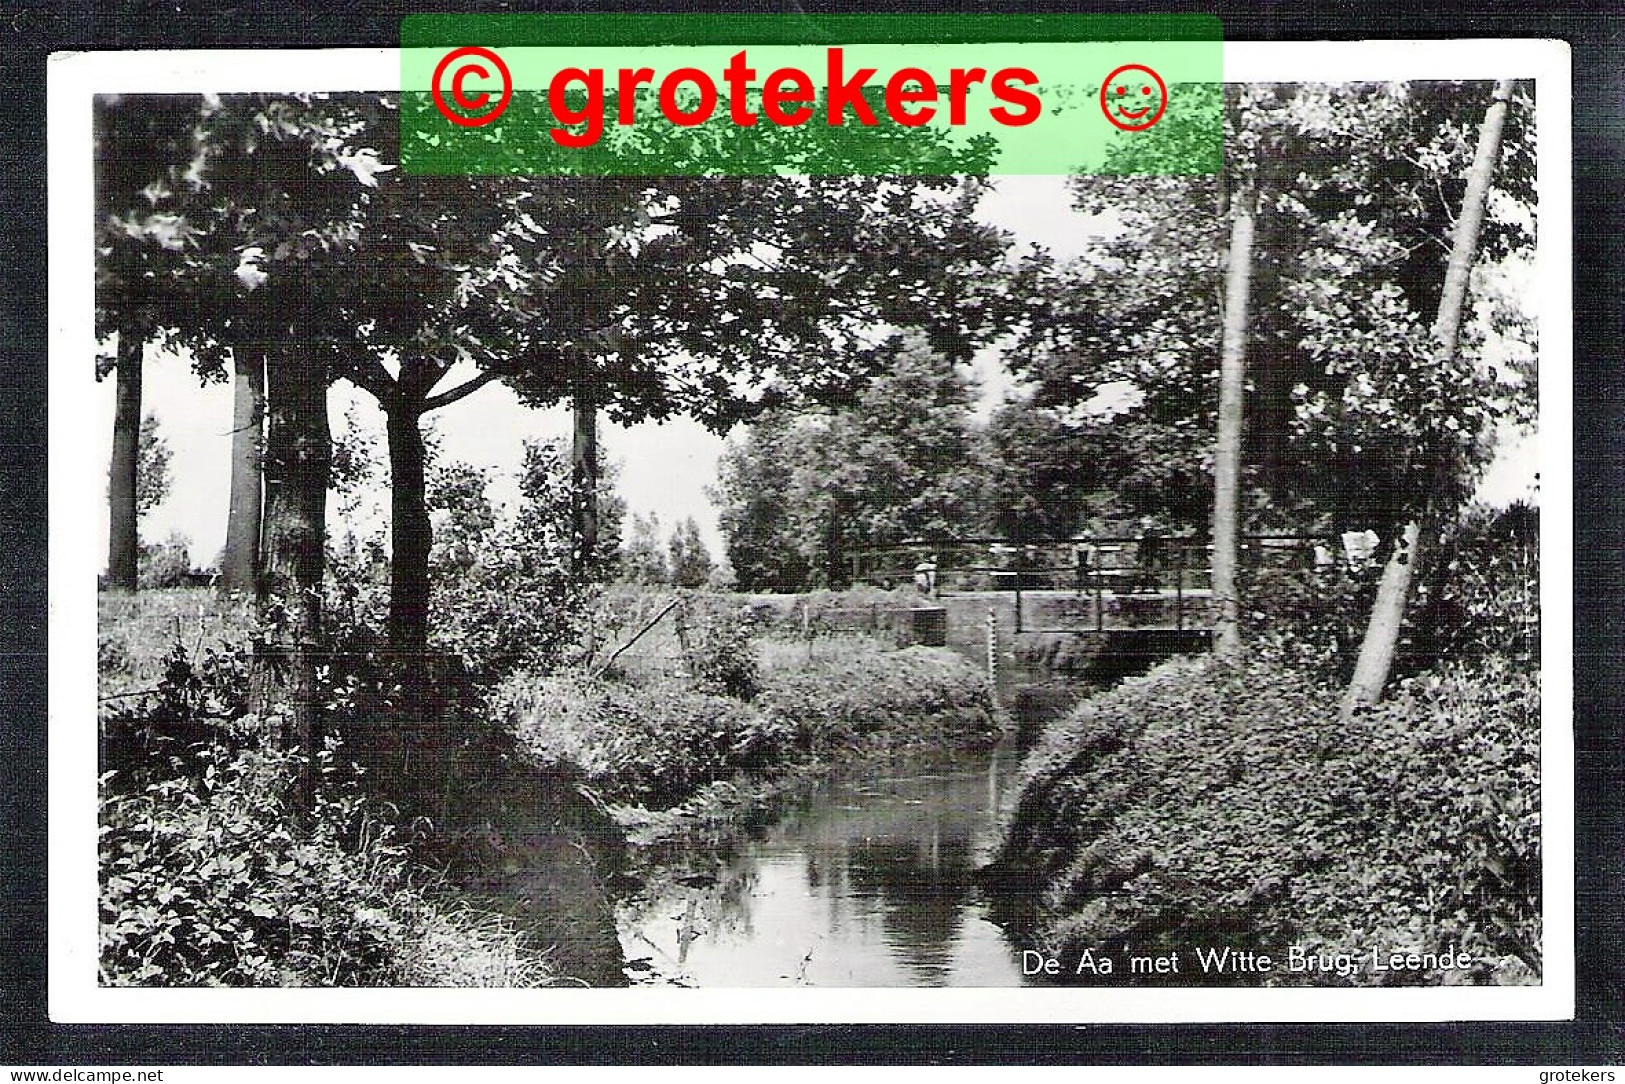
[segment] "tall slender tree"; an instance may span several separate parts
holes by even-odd
[[[109,474],[109,584],[132,591],[137,585],[138,534],[135,482],[142,413],[142,370],[144,350],[150,340],[207,347],[207,336],[194,333],[188,315],[200,309],[190,276],[190,259],[195,249],[197,232],[182,212],[187,201],[183,178],[191,127],[199,112],[198,100],[187,96],[100,95],[94,102],[93,116],[96,235],[96,321],[99,336],[117,336],[118,344],[111,366],[98,365],[98,380],[112,372],[116,382],[113,445]]]
[[[1514,80],[1504,79],[1497,83],[1478,133],[1474,158],[1467,175],[1460,214],[1456,221],[1437,314],[1432,326],[1428,364],[1444,371],[1454,370],[1471,271],[1478,253],[1487,200],[1501,150],[1502,133],[1514,88]],[[1378,701],[1387,682],[1416,571],[1437,528],[1442,493],[1425,493],[1414,518],[1407,523],[1393,545],[1381,576],[1369,623],[1343,705],[1345,713]]]
[[[1214,487],[1212,589],[1217,608],[1214,636],[1214,652],[1222,658],[1235,658],[1241,651],[1240,601],[1237,577],[1241,520],[1241,485],[1244,400],[1255,221],[1259,197],[1254,180],[1249,180],[1231,198],[1230,237],[1225,278],[1217,425],[1214,455]]]

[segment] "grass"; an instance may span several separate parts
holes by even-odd
[[[482,988],[550,987],[560,981],[541,953],[536,952],[506,916],[462,905],[437,902],[429,903],[419,921],[417,933],[403,947],[399,963],[403,986],[421,987]]]
[[[207,651],[236,652],[245,650],[256,624],[251,599],[224,596],[209,588],[175,588],[136,592],[105,590],[98,593],[98,664],[99,694],[105,697],[152,689],[163,676],[166,657],[177,638],[195,659]]]

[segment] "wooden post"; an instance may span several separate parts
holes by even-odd
[[[1103,586],[1104,580],[1102,562],[1097,556],[1092,574],[1094,582],[1093,586],[1096,632],[1103,632],[1104,622]]]
[[[1176,548],[1176,631],[1183,632],[1183,589],[1186,548],[1182,541]]]
[[[1014,592],[1014,605],[1015,609],[1014,620],[1014,630],[1017,635],[1023,632],[1022,599],[1020,581],[1018,572]]]
[[[990,606],[987,614],[986,625],[986,656],[988,679],[990,687],[996,689],[997,685],[997,622],[995,610]]]

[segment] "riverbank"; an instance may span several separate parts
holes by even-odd
[[[575,793],[574,778],[523,764],[509,739],[481,719],[413,722],[379,715],[336,719],[313,808],[298,810],[290,800],[299,760],[282,749],[276,712],[262,718],[249,710],[252,607],[203,588],[99,596],[101,979],[107,985],[170,986],[218,985],[533,986],[624,981],[611,904],[600,882],[624,843],[618,830]]]
[[[947,649],[897,646],[869,636],[847,635],[820,639],[815,646],[765,635],[728,649],[749,657],[729,681],[709,682],[684,674],[515,676],[494,694],[499,713],[531,760],[580,772],[586,790],[637,842],[646,843],[699,827],[759,821],[782,797],[831,770],[874,755],[921,748],[949,750],[990,747],[1002,733],[991,691],[978,668]]]
[[[1001,918],[1025,946],[1058,963],[1056,982],[1084,985],[1284,985],[1523,984],[1540,982],[1539,683],[1537,674],[1494,656],[1442,666],[1399,682],[1382,705],[1345,722],[1339,717],[1336,688],[1261,659],[1235,667],[1207,657],[1175,660],[1095,696],[1048,729],[1029,757],[1001,848],[982,876],[1001,903]],[[1129,958],[1175,956],[1184,966],[1135,974]],[[1248,968],[1241,954],[1268,955],[1270,969]],[[1387,966],[1396,955],[1417,957],[1416,966]]]

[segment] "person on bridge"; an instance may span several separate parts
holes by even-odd
[[[934,597],[936,593],[937,563],[936,555],[932,554],[915,566],[914,575],[916,588],[920,594],[927,596]]]
[[[1081,593],[1093,586],[1099,563],[1099,548],[1090,535],[1086,533],[1075,536],[1073,550],[1077,591]]]
[[[1135,582],[1130,589],[1131,593],[1158,593],[1160,589],[1159,579],[1163,560],[1163,541],[1161,533],[1153,519],[1147,516],[1142,518],[1140,538],[1138,542]]]

